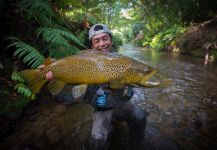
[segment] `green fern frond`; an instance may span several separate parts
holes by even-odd
[[[60,51],[55,49],[49,52],[49,57],[59,59],[64,57],[69,56],[66,52]]]
[[[31,92],[28,88],[28,87],[23,84],[25,83],[20,83],[16,84],[16,86],[14,88],[18,93],[24,96],[33,100],[36,99],[36,95]]]
[[[24,63],[28,65],[32,68],[36,68],[41,64],[42,64],[45,58],[44,57],[39,51],[30,45],[26,43],[21,41],[20,39],[13,37],[11,37],[7,38],[14,41],[16,42],[14,42],[7,47],[10,47],[15,46],[16,48],[15,53],[14,51],[14,56],[18,56],[18,58],[22,58]]]
[[[44,41],[55,43],[58,45],[69,45],[71,41],[72,42],[73,42],[78,45],[81,46],[85,47],[79,40],[78,38],[69,31],[66,30],[68,29],[63,30],[63,29],[52,28],[48,28],[44,27],[46,28],[39,28],[37,31],[37,36],[43,35],[41,36],[46,40]]]
[[[43,27],[45,28],[38,28],[37,33],[37,37],[42,36],[42,37],[48,44],[48,45],[49,57],[58,58],[59,58],[65,57],[76,53],[80,50],[77,47],[70,43],[75,43],[80,46],[84,45],[79,41],[77,37],[75,36],[70,32],[65,30],[53,28],[47,28]]]
[[[68,41],[62,36],[60,36],[62,35],[58,33],[60,32],[56,32],[58,31],[52,28],[39,28],[37,31],[37,36],[43,35],[42,36],[42,37],[46,42],[55,44],[56,45],[70,45]]]
[[[14,82],[15,81],[23,83],[25,82],[23,78],[16,72],[13,72],[11,76],[11,78]]]
[[[57,33],[58,31],[59,33],[60,34],[67,39],[68,39],[77,44],[80,46],[85,47],[79,39],[69,31],[66,31],[57,29]]]
[[[14,90],[18,91],[16,92],[24,96],[33,100],[36,99],[35,93],[34,95],[30,90],[29,90],[27,86],[24,85],[24,80],[17,72],[13,72],[11,76],[11,79],[14,81],[20,82],[14,87]]]
[[[27,12],[29,18],[33,18],[39,23],[42,25],[51,25],[52,23],[52,18],[55,17],[55,13],[54,12],[51,8],[47,0],[36,0],[38,1],[32,0],[22,0],[18,5],[18,7],[19,9],[24,11]]]

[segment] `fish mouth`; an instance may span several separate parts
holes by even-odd
[[[141,80],[141,85],[145,87],[150,87],[148,88],[156,87],[160,85],[160,81],[152,81],[150,80],[153,76],[159,72],[159,71],[154,69],[152,70],[147,74],[146,73],[145,78],[143,78],[142,82]]]
[[[160,81],[146,81],[145,83],[145,87],[150,87],[148,88],[154,87],[158,87],[160,85]]]

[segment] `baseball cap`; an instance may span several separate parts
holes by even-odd
[[[92,37],[98,34],[103,33],[107,33],[111,35],[112,35],[111,31],[109,29],[106,25],[102,24],[96,24],[92,26],[89,31],[89,41],[91,41]]]

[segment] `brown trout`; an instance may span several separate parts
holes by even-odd
[[[111,88],[112,87],[116,88],[125,85],[136,85],[146,87],[154,87],[160,84],[149,84],[152,83],[147,80],[152,77],[155,73],[159,72],[157,70],[145,64],[130,58],[121,55],[110,53],[101,52],[92,50],[88,50],[90,51],[79,54],[66,57],[51,63],[52,64],[47,64],[43,70],[36,69],[32,69],[21,71],[20,74],[25,80],[27,83],[27,85],[33,93],[38,93],[47,81],[45,78],[47,72],[52,71],[55,79],[51,81],[48,85],[49,89],[53,94],[57,94],[64,87],[65,83],[76,85],[81,85],[100,84],[109,83]]]

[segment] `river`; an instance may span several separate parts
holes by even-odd
[[[120,53],[126,56],[138,59],[158,69],[167,79],[171,80],[171,85],[163,88],[153,88],[149,89],[139,88],[135,88],[135,94],[132,101],[139,104],[145,110],[150,114],[147,119],[147,125],[146,134],[149,138],[150,135],[155,135],[155,131],[151,127],[158,129],[159,133],[174,142],[178,149],[192,149],[199,150],[208,149],[212,150],[217,148],[216,142],[217,142],[217,64],[211,64],[204,66],[203,59],[194,58],[187,55],[182,55],[163,52],[158,52],[154,50],[134,47],[130,45],[125,45],[120,48]]]

